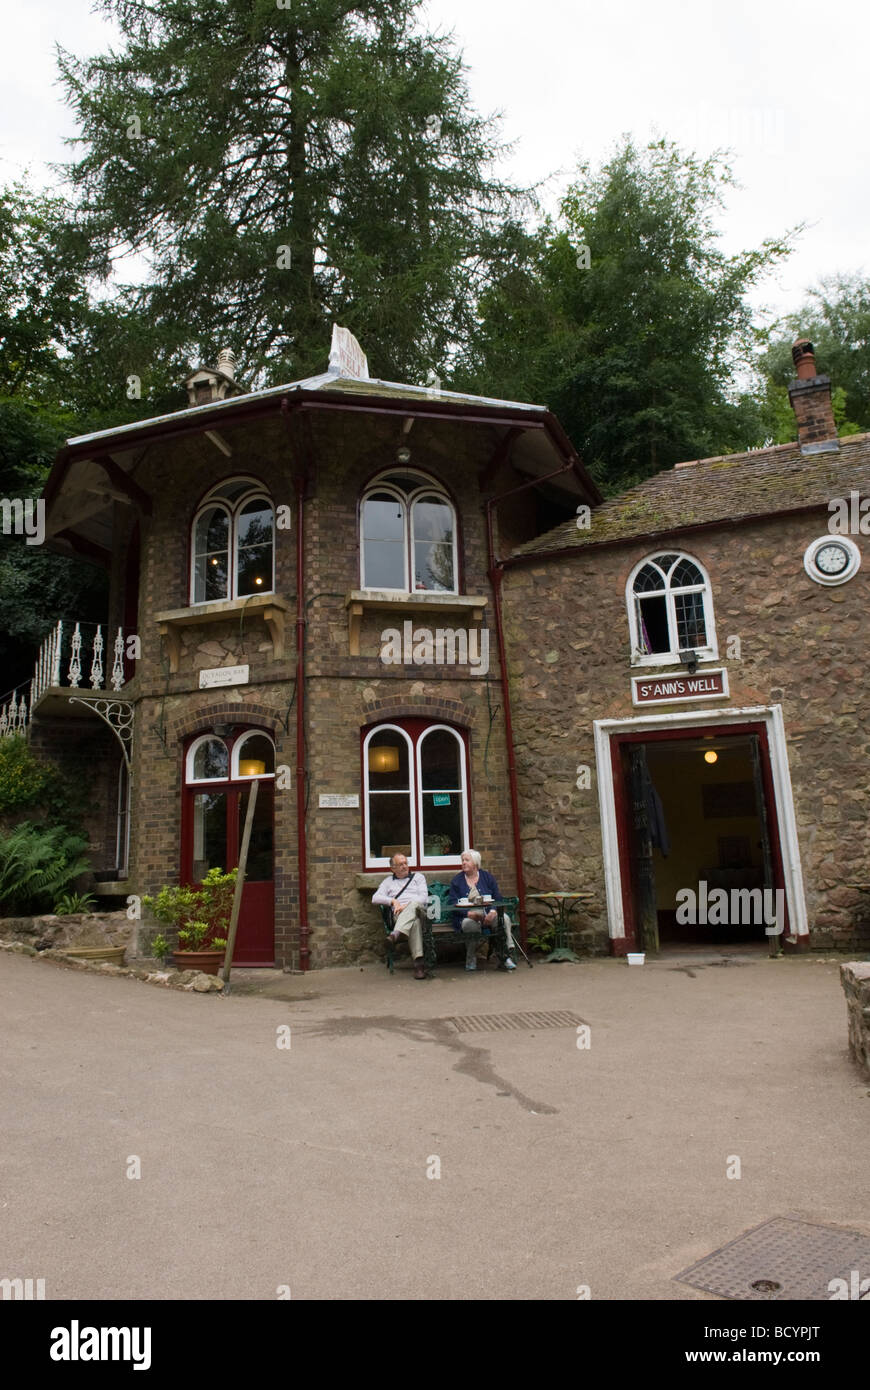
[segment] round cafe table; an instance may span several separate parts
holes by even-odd
[[[554,949],[545,959],[545,963],[567,961],[579,963],[580,959],[567,944],[568,932],[571,914],[580,906],[590,904],[593,895],[590,889],[573,892],[551,892],[526,894],[526,901],[539,901],[546,906],[556,927]]]

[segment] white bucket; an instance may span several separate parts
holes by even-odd
[[[627,953],[627,960],[629,965],[643,965],[645,961],[645,952],[639,953]]]

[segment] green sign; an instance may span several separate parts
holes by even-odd
[[[433,795],[433,806],[450,806],[450,794],[436,794]]]

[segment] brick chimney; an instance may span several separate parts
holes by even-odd
[[[209,403],[229,397],[244,394],[244,390],[234,380],[235,355],[229,348],[222,348],[218,354],[216,367],[199,367],[185,382],[190,405],[194,406]]]
[[[794,343],[792,353],[797,375],[788,386],[789,399],[796,416],[799,442],[803,454],[838,451],[839,445],[832,407],[830,376],[817,374],[813,344],[803,337]]]

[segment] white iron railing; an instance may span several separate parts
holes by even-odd
[[[69,639],[63,621],[59,621],[41,646],[31,681],[10,692],[0,700],[0,737],[24,732],[32,717],[34,707],[48,688],[82,689],[82,663],[86,668],[90,657],[89,687],[92,692],[103,689],[105,647],[102,625],[97,625],[90,638],[82,632],[82,627],[90,631],[95,625],[76,623]],[[114,640],[112,668],[108,685],[117,693],[125,683],[123,629],[119,627]]]

